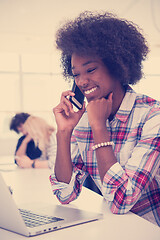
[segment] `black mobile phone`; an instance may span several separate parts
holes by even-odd
[[[72,88],[72,92],[76,93],[75,94],[74,96],[70,96],[69,98],[70,102],[80,110],[81,108],[82,110],[84,100],[84,96],[80,89],[79,88],[76,84],[74,80],[74,82]]]

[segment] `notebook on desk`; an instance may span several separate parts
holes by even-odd
[[[72,208],[58,205],[50,206],[46,206],[46,208],[37,210],[33,212],[26,209],[19,209],[16,205],[7,185],[6,185],[0,173],[0,194],[1,192],[0,201],[0,227],[5,229],[11,231],[21,234],[25,236],[35,236],[44,233],[57,230],[92,221],[97,220],[104,216],[100,213],[95,213],[89,212],[75,208]]]

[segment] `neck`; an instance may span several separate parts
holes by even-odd
[[[126,88],[121,86],[117,88],[116,88],[114,92],[113,93],[113,101],[112,112],[109,118],[109,122],[110,121],[113,119],[119,108],[125,95],[126,89]]]

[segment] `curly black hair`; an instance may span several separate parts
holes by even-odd
[[[66,22],[62,27],[60,27],[56,34],[56,41],[57,49],[60,49],[62,51],[61,56],[61,61],[63,70],[63,74],[65,78],[69,80],[74,77],[72,76],[71,63],[71,57],[73,53],[78,54],[82,56],[92,56],[100,58],[103,61],[109,72],[112,76],[120,81],[122,85],[134,84],[141,79],[142,75],[142,60],[145,60],[149,50],[147,43],[144,37],[141,32],[141,29],[135,24],[131,22],[124,19],[119,19],[114,15],[110,13],[106,12],[100,13],[94,13],[89,11],[85,11],[80,14],[75,20]]]
[[[22,112],[21,113],[17,113],[11,120],[10,125],[10,130],[14,130],[16,133],[20,133],[19,132],[17,128],[22,124],[25,123],[25,122],[30,115],[30,114]]]

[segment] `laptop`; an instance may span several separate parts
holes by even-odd
[[[2,176],[0,175],[0,194],[1,192],[0,201],[0,227],[7,230],[26,236],[34,236],[56,230],[61,229],[88,222],[97,220],[102,218],[104,214],[98,213],[94,213],[75,208],[71,208],[66,206],[56,205],[49,205],[38,210],[34,211],[29,210],[25,209],[18,209],[15,203],[12,195]]]

